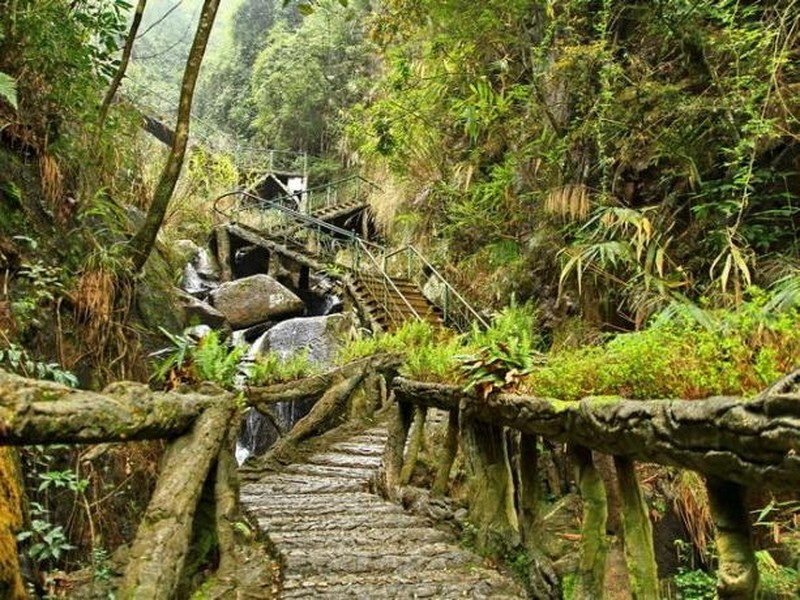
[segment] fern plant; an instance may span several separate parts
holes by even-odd
[[[16,82],[12,77],[0,71],[0,100],[4,100],[16,110],[18,106]]]

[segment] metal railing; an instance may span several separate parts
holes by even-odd
[[[481,316],[428,260],[418,249],[411,245],[406,245],[400,248],[383,253],[383,268],[390,277],[402,276],[421,288],[424,292],[425,286],[432,290],[426,298],[442,310],[444,322],[453,323],[460,331],[468,331],[474,323],[485,329],[489,327],[489,323]]]
[[[399,288],[393,277],[404,278],[421,288],[432,282],[441,289],[440,297],[426,298],[441,310],[444,321],[463,331],[469,330],[475,322],[484,329],[489,324],[417,249],[409,245],[396,249],[389,249],[364,239],[353,232],[336,226],[286,205],[291,195],[269,200],[238,189],[216,198],[213,207],[215,212],[232,222],[246,227],[302,253],[313,256],[316,260],[348,269],[354,274],[376,302],[380,303],[392,325],[399,326],[404,318],[396,308],[398,303],[408,309],[408,313],[418,320],[424,319]]]
[[[381,191],[381,187],[357,174],[342,179],[312,187],[302,191],[293,192],[275,198],[276,202],[284,204],[293,203],[300,207],[301,212],[309,214],[334,206],[366,201],[366,191],[370,189]]]

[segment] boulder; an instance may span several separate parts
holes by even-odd
[[[331,365],[337,352],[350,339],[353,326],[352,318],[346,314],[334,314],[332,315],[290,319],[277,324],[264,334],[254,345],[254,350],[258,352],[272,351],[278,353],[283,359],[300,350],[307,350],[310,361],[323,366]]]
[[[233,328],[244,328],[265,321],[299,314],[303,312],[304,305],[301,299],[269,275],[258,274],[233,281],[224,283],[212,292],[211,296],[214,307],[224,314]]]
[[[226,328],[227,322],[225,315],[221,312],[209,304],[184,293],[181,298],[185,316],[186,326],[198,324],[206,325],[214,329],[221,329]]]

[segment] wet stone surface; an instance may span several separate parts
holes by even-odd
[[[350,438],[312,456],[306,463],[289,465],[281,473],[273,473],[242,487],[241,501],[280,554],[284,565],[281,598],[525,598],[524,592],[510,577],[486,566],[479,556],[460,547],[451,534],[436,528],[425,518],[407,513],[402,508],[370,492],[370,479],[376,476],[386,439],[385,429],[376,428]]]

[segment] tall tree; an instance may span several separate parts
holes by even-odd
[[[191,49],[187,60],[182,83],[175,134],[169,155],[156,187],[153,198],[142,226],[128,242],[127,251],[132,260],[134,272],[141,271],[152,249],[161,226],[178,179],[183,162],[188,141],[192,101],[199,71],[219,4],[219,0],[205,0]]]
[[[117,91],[126,72],[131,55],[134,42],[136,38],[145,8],[147,0],[139,0],[136,7],[132,23],[127,36],[120,62],[102,103],[100,108],[98,121],[101,128],[102,127],[113,99]]]

